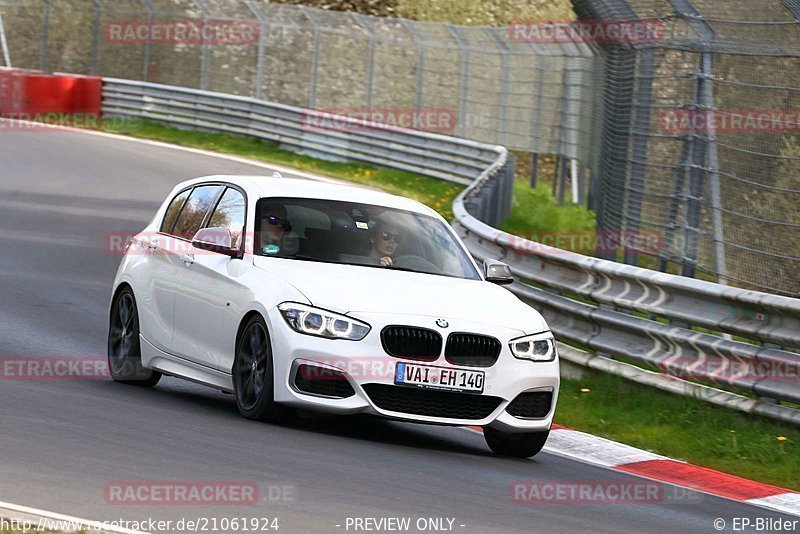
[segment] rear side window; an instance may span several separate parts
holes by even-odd
[[[171,233],[176,236],[190,241],[201,227],[206,214],[216,198],[220,188],[217,184],[211,186],[202,186],[194,188],[184,205],[177,219],[174,229]]]
[[[183,206],[191,191],[191,189],[182,192],[173,199],[167,209],[161,226],[160,231],[164,233],[170,233]]]
[[[246,209],[244,196],[238,190],[228,187],[224,193],[211,216],[209,222],[206,226],[210,228],[228,228],[232,234],[234,246],[238,246],[242,234],[245,221],[245,215]]]

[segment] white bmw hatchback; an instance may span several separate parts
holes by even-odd
[[[170,194],[150,224],[128,242],[113,286],[107,356],[112,377],[121,382],[152,386],[165,374],[198,382],[234,394],[242,416],[276,423],[290,417],[294,408],[341,414],[367,413],[410,422],[482,426],[489,447],[500,455],[531,457],[542,449],[551,426],[559,385],[559,367],[554,339],[541,315],[499,285],[513,282],[507,265],[489,260],[479,269],[454,231],[434,210],[409,199],[356,187],[282,178],[211,176],[180,183]]]

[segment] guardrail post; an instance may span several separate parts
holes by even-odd
[[[500,185],[497,180],[492,180],[485,185],[482,191],[485,200],[484,205],[486,209],[486,212],[483,220],[488,224],[495,227],[499,225],[498,220],[499,217],[497,200],[499,196],[498,191]],[[501,176],[497,178],[502,178],[502,174]]]
[[[459,98],[459,112],[460,132],[462,137],[467,137],[467,95],[469,84],[469,77],[471,56],[470,54],[471,48],[458,27],[451,24],[445,24],[460,45],[460,51],[462,59],[462,63]]]
[[[705,52],[702,56],[702,66],[701,95],[703,106],[709,113],[708,128],[709,129],[707,146],[710,171],[709,181],[710,191],[709,199],[710,201],[713,244],[715,255],[715,267],[718,283],[727,284],[726,274],[727,274],[723,225],[721,193],[718,156],[718,149],[715,126],[714,111],[712,54]]]
[[[711,167],[712,179],[717,183],[712,183],[712,200],[712,220],[715,243],[716,267],[718,271],[721,266],[724,273],[724,245],[722,234],[722,221],[719,204],[719,192],[716,138],[693,130],[691,138],[692,144],[702,146],[692,148],[693,162],[691,166],[690,185],[690,196],[687,203],[687,215],[686,240],[682,263],[681,275],[695,277],[698,260],[698,242],[703,218],[701,213],[705,179],[707,158]],[[713,110],[712,56],[710,52],[703,52],[700,57],[700,63],[695,73],[695,93],[691,109]],[[668,0],[676,16],[684,18],[689,26],[695,31],[703,43],[711,43],[715,38],[715,32],[709,23],[703,20],[689,0]]]
[[[501,83],[500,96],[500,114],[497,128],[499,143],[505,146],[508,140],[508,127],[509,73],[510,69],[509,64],[509,48],[507,44],[497,33],[498,30],[494,28],[486,28],[486,32],[495,40],[500,48],[501,68],[501,75],[500,79]]]
[[[577,203],[576,187],[577,173],[574,166],[578,156],[579,131],[578,112],[575,101],[579,100],[582,89],[582,82],[580,72],[581,59],[579,49],[575,43],[562,43],[561,48],[564,54],[562,92],[560,120],[561,124],[559,140],[560,146],[558,151],[570,160],[568,167],[564,172],[562,189],[566,191],[567,175],[574,193],[570,194],[573,203]],[[564,195],[562,191],[562,202]]]
[[[538,172],[539,158],[539,154],[535,152],[531,154],[531,165],[530,188],[536,188],[538,183]]]
[[[475,195],[465,202],[465,207],[470,214],[474,217],[480,220],[483,215],[482,210],[482,199],[479,195]]]
[[[247,1],[246,5],[255,16],[259,23],[259,36],[258,45],[257,68],[254,91],[255,97],[260,100],[263,99],[263,89],[265,65],[266,40],[268,36],[269,28],[267,20],[257,7],[251,1]]]
[[[647,48],[640,51],[640,67],[634,70],[634,74],[636,87],[633,106],[634,122],[631,134],[633,138],[629,184],[625,209],[626,216],[625,229],[637,231],[641,228],[641,214],[643,195],[645,188],[647,154],[648,150],[650,121],[651,117],[653,77],[655,76],[655,60],[654,49]],[[624,263],[635,266],[638,262],[638,254],[634,251],[624,248]]]
[[[208,41],[206,32],[209,21],[209,15],[203,0],[192,0],[201,11],[203,18],[203,28],[204,28],[202,41],[201,56],[200,88],[203,90],[208,90],[210,83],[209,77],[210,59],[210,45]]]
[[[4,66],[10,68],[12,67],[9,50],[7,42],[2,16],[0,12],[0,49],[2,49],[3,56],[4,60]]]
[[[698,150],[701,154],[696,154],[696,160],[692,166],[690,175],[689,196],[687,203],[687,217],[685,229],[685,246],[681,271],[681,275],[693,278],[696,274],[699,235],[701,231],[701,202],[704,185],[705,150]]]
[[[148,26],[148,39],[145,44],[143,74],[142,80],[148,83],[149,77],[150,65],[152,57],[152,39],[149,38],[152,34],[152,27],[154,19],[154,10],[150,0],[139,0],[147,12]]]
[[[694,148],[693,140],[694,138],[694,133],[688,133],[683,135],[680,162],[676,169],[675,176],[675,183],[671,199],[665,227],[664,242],[664,252],[660,255],[658,265],[658,270],[664,272],[667,270],[668,260],[664,253],[670,254],[673,247],[675,234],[678,227],[676,223],[681,202],[684,198],[683,190],[689,173],[691,168],[691,163],[694,158],[693,154]],[[683,261],[682,255],[680,260],[681,266]],[[697,83],[695,79],[695,92]]]
[[[47,71],[47,62],[49,42],[49,22],[51,6],[50,0],[43,0],[43,12],[42,35],[39,62],[39,70],[43,71]]]
[[[501,225],[510,214],[513,202],[515,179],[515,175],[517,160],[516,156],[512,153],[508,151],[507,158],[508,158],[503,168],[506,174],[505,180],[506,182],[506,189],[503,195],[503,207],[502,216],[498,226]]]
[[[621,231],[624,227],[624,205],[622,192],[627,189],[627,171],[630,157],[632,105],[634,91],[633,82],[629,74],[636,68],[636,49],[625,43],[603,45],[606,52],[606,60],[603,66],[603,100],[602,133],[600,143],[600,155],[596,181],[600,182],[595,185],[592,200],[597,209],[597,220],[596,227],[598,232]],[[618,19],[635,20],[639,18],[637,14],[625,0],[615,1],[613,14],[609,13],[605,6],[595,2],[574,2],[575,9],[581,19],[588,20],[602,20],[611,17]],[[599,246],[595,253],[596,257],[613,260],[617,255],[610,252]]]
[[[557,165],[556,178],[554,182],[554,195],[557,196],[557,201],[559,205],[563,205],[565,200],[566,183],[568,172],[568,158],[560,154],[557,156]]]
[[[101,31],[100,26],[100,17],[101,9],[98,0],[91,0],[93,17],[92,15],[92,32],[90,54],[90,68],[89,72],[92,76],[97,74],[97,67],[99,40]]]
[[[366,91],[366,109],[371,111],[372,107],[374,70],[376,37],[370,24],[364,22],[364,16],[357,13],[351,13],[356,22],[367,31],[369,36],[368,53],[366,63],[367,70]]]
[[[546,147],[541,147],[541,127],[542,103],[549,60],[546,54],[540,54],[540,47],[535,43],[530,43],[536,62],[536,73],[533,108],[531,112],[531,128],[530,132],[531,140],[531,151],[535,154],[552,152]]]
[[[313,52],[309,95],[309,109],[316,109],[318,76],[321,30],[312,12],[305,6],[301,6],[303,13],[312,25],[313,31]]]
[[[421,110],[423,106],[424,100],[423,96],[424,84],[425,45],[424,39],[412,21],[405,19],[399,19],[412,36],[417,48],[417,60],[415,80],[415,106],[417,110]]]

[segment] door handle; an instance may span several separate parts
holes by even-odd
[[[185,254],[180,257],[180,258],[184,263],[188,265],[192,265],[195,261],[195,258],[193,254]]]

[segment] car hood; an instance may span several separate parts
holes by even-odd
[[[526,333],[540,332],[548,329],[542,316],[507,290],[489,282],[391,270],[387,269],[276,258],[254,257],[255,266],[282,279],[300,291],[312,305],[333,311],[350,314],[367,313],[391,313],[473,321],[520,330]]]

